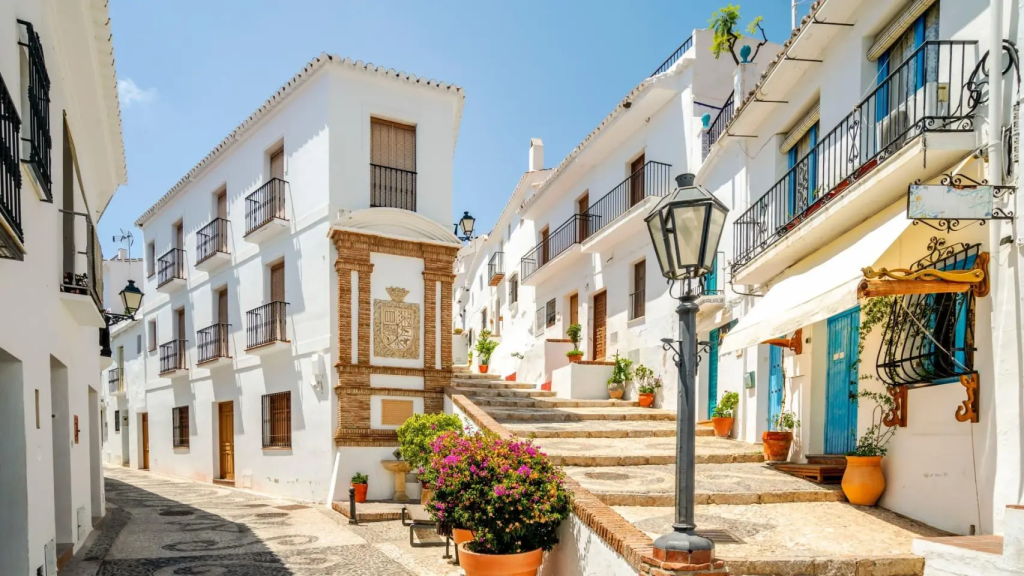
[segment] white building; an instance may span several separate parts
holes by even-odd
[[[434,346],[436,326],[448,326],[433,284],[451,293],[451,265],[458,242],[449,229],[452,211],[452,160],[464,99],[460,88],[324,53],[313,60],[236,129],[135,222],[144,231],[144,310],[137,322],[116,327],[112,349],[124,350],[123,389],[109,408],[122,418],[117,430],[111,426],[111,457],[132,467],[316,501],[347,498],[349,478],[357,471],[370,475],[370,498],[391,497],[394,483],[379,461],[394,457],[396,418],[407,412],[441,411],[440,397],[432,389],[448,381],[450,362],[434,365],[444,347],[450,359],[450,332]],[[415,320],[421,331],[414,351],[392,341],[403,360],[389,358],[379,342],[371,355],[369,327],[378,313],[371,314],[370,291],[377,298],[405,298],[405,305],[425,308]],[[432,257],[450,251],[441,278]]]
[[[0,165],[0,319],[5,329],[0,332],[0,485],[0,508],[5,512],[0,528],[0,557],[5,575],[52,574],[79,548],[105,510],[101,464],[100,390],[94,377],[105,364],[100,354],[100,330],[104,327],[99,243],[93,230],[118,186],[127,181],[107,3],[95,0],[43,1],[13,0],[0,4]]]

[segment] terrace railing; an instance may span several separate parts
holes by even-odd
[[[374,164],[370,164],[371,170],[371,207],[388,207],[416,211],[417,207],[417,172]]]
[[[185,279],[185,250],[180,248],[173,248],[158,259],[157,263],[158,273],[158,287],[166,284],[176,279]]]
[[[580,229],[581,241],[595,234],[649,196],[663,196],[672,190],[672,180],[670,175],[671,165],[649,160],[644,166],[632,173],[609,192],[593,203],[583,214],[584,225]]]
[[[274,301],[246,312],[246,349],[251,349],[277,342],[287,342],[287,310],[288,302]]]
[[[222,218],[216,218],[197,232],[196,237],[196,264],[200,263],[217,253],[228,253],[228,242],[229,220]]]
[[[711,148],[718,140],[724,132],[726,127],[734,114],[734,99],[735,93],[733,92],[728,97],[722,107],[702,135],[702,161],[707,158]]]
[[[655,76],[665,72],[681,58],[683,54],[693,46],[693,37],[691,36],[684,41],[652,74],[649,76]]]
[[[521,278],[525,280],[543,266],[579,242],[584,238],[583,231],[589,229],[592,225],[592,217],[576,213],[521,258]]]
[[[246,235],[250,234],[275,219],[286,220],[286,190],[287,182],[278,178],[273,178],[247,197],[245,201],[246,209]]]
[[[200,364],[222,358],[230,358],[228,344],[230,324],[218,323],[212,325],[197,332],[197,341],[198,363]]]

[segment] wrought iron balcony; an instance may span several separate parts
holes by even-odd
[[[166,374],[187,369],[186,356],[186,340],[173,340],[159,346],[160,369],[160,374]]]
[[[103,306],[101,296],[103,290],[102,283],[102,258],[99,241],[93,224],[88,214],[62,210],[63,248],[63,270],[60,287],[61,292],[68,295],[67,305],[74,316],[84,325],[95,325],[98,329],[107,325],[102,317]],[[91,301],[76,297],[75,295],[91,297]]]
[[[489,286],[497,286],[504,277],[505,274],[503,261],[504,253],[502,252],[496,252],[491,257],[488,263],[488,270]]]
[[[651,75],[652,77],[665,72],[680,59],[682,55],[692,47],[694,41],[692,36],[684,41]]]
[[[645,298],[645,289],[640,289],[630,294],[629,313],[628,320],[634,320],[645,316],[646,301]]]
[[[157,262],[158,274],[158,287],[163,286],[175,280],[185,280],[185,249],[173,248],[159,258]]]
[[[982,98],[982,83],[977,76],[977,41],[927,41],[916,50],[828,133],[817,142],[781,179],[733,222],[734,256],[733,271],[742,267],[774,244],[918,137],[929,132],[973,132],[975,108]]]
[[[22,260],[23,254],[24,233],[22,226],[21,199],[20,200],[21,180],[19,143],[21,123],[12,98],[6,86],[4,79],[0,76],[0,258]]]
[[[417,172],[374,164],[370,164],[371,170],[371,186],[370,203],[371,207],[388,207],[416,211],[417,205],[416,187],[417,183]]]
[[[19,39],[19,44],[25,51],[28,63],[28,114],[29,130],[27,138],[22,138],[28,153],[24,161],[32,166],[47,201],[52,201],[52,191],[51,154],[52,144],[50,130],[50,82],[46,68],[42,44],[31,23],[21,20],[17,20],[22,28]]]
[[[617,185],[609,192],[595,202],[583,214],[585,223],[580,227],[581,241],[585,240],[613,222],[633,207],[650,196],[663,196],[672,190],[671,165],[649,160],[644,166],[637,170]]]
[[[216,218],[197,232],[196,237],[196,263],[197,265],[217,254],[229,254],[228,245],[229,221],[223,218]]]
[[[121,370],[117,367],[111,367],[108,372],[108,391],[111,395],[124,392],[124,384]]]
[[[246,236],[250,235],[266,225],[276,220],[286,221],[286,190],[287,182],[277,178],[273,178],[251,194],[245,198],[246,212]]]
[[[576,244],[580,243],[584,238],[583,232],[591,227],[592,217],[581,214],[576,214],[571,217],[521,258],[521,276],[523,280],[527,279],[543,266]]]
[[[221,358],[230,358],[229,349],[229,338],[230,324],[217,323],[212,325],[197,332],[197,340],[198,364],[202,364],[214,361]]]
[[[258,348],[278,342],[288,342],[287,333],[287,310],[288,302],[274,301],[246,312],[246,346],[247,350]]]
[[[702,161],[706,159],[709,153],[711,148],[718,140],[724,132],[726,126],[732,118],[734,113],[734,99],[735,93],[733,92],[728,97],[722,107],[702,135]]]

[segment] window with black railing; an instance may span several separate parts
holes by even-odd
[[[0,76],[0,216],[8,226],[0,226],[0,258],[21,260],[23,255],[19,245],[24,243],[20,195],[21,185],[20,152],[18,144],[21,124],[14,102],[3,78]],[[13,238],[8,237],[8,229],[13,234]]]
[[[526,280],[540,268],[574,245],[582,241],[582,231],[591,227],[588,223],[593,221],[590,217],[576,213],[554,231],[549,233],[540,243],[524,255],[521,260],[521,279]]]
[[[27,153],[23,155],[25,162],[30,164],[38,179],[42,190],[48,201],[52,201],[51,151],[52,147],[50,128],[50,82],[46,68],[42,44],[31,23],[21,20],[17,21],[21,27],[19,43],[25,53],[28,69],[27,102],[28,106],[27,123],[27,133],[21,136]]]
[[[161,374],[187,369],[186,358],[186,340],[172,340],[159,346],[160,370]]]
[[[546,303],[545,310],[545,327],[551,327],[555,325],[556,319],[556,299],[551,299]]]
[[[279,178],[273,178],[245,198],[246,236],[275,220],[287,220],[286,213],[286,192],[287,182]]]
[[[123,389],[121,370],[117,367],[111,367],[108,372],[108,390],[110,394],[115,394]]]
[[[492,285],[496,285],[505,276],[503,260],[504,253],[499,251],[494,253],[489,260],[488,265],[488,273],[489,283]]]
[[[922,134],[929,132],[970,132],[974,130],[974,115],[981,96],[977,75],[978,45],[976,41],[944,40],[925,42],[911,54],[844,118],[801,157],[781,179],[739,216],[733,224],[734,255],[733,268],[741,267],[757,256]]]
[[[645,296],[645,289],[642,288],[630,294],[629,299],[629,320],[634,320],[645,316],[645,307],[646,303]]]
[[[246,344],[248,350],[277,342],[287,342],[287,302],[275,301],[246,312]]]
[[[582,214],[583,221],[579,229],[581,240],[585,240],[607,226],[633,207],[650,196],[663,196],[672,190],[671,165],[654,161],[649,161],[616,186],[612,190],[596,201]]]
[[[292,441],[291,411],[290,392],[282,392],[262,396],[262,448],[290,448]]]
[[[683,54],[693,46],[693,37],[691,36],[684,41],[651,75],[652,77],[665,72],[669,69],[681,58]]]
[[[702,160],[706,159],[712,146],[717,142],[724,132],[726,126],[733,117],[734,109],[734,99],[735,93],[733,92],[728,97],[723,105],[702,135]]]
[[[185,448],[189,447],[189,407],[185,406],[181,407],[176,407],[172,408],[172,446],[175,448]]]
[[[218,323],[212,325],[197,332],[197,345],[198,363],[201,364],[221,358],[230,358],[228,343],[230,325]]]
[[[215,254],[220,253],[228,253],[228,243],[229,221],[223,218],[216,218],[197,232],[196,237],[196,264],[201,263]]]
[[[184,280],[185,276],[185,250],[178,248],[172,248],[157,260],[158,275],[158,286],[162,286],[176,279]]]
[[[416,187],[417,173],[413,171],[374,164],[370,164],[371,172],[371,207],[388,207],[416,211],[417,205]]]
[[[63,270],[60,289],[64,293],[90,296],[100,311],[104,309],[101,298],[102,290],[102,259],[100,243],[94,226],[88,214],[62,210],[63,254]]]

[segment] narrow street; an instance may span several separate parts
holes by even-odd
[[[91,540],[61,574],[76,576],[161,576],[175,574],[215,574],[225,576],[270,575],[274,576],[337,575],[456,575],[462,572],[442,559],[443,547],[409,548],[408,530],[396,521],[350,526],[342,515],[319,507],[218,486],[172,478],[123,468],[106,467],[107,516]]]

